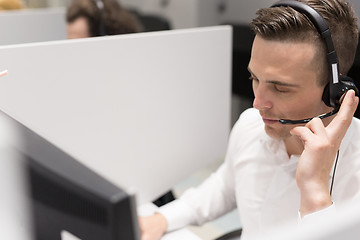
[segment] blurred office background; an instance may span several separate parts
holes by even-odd
[[[246,68],[249,61],[252,41],[254,37],[248,25],[249,21],[254,17],[257,9],[270,6],[276,0],[169,0],[120,0],[119,2],[125,7],[142,18],[143,24],[148,26],[148,29],[160,30],[173,29],[189,28],[228,24],[233,26],[232,93],[232,118],[231,125],[235,122],[241,112],[252,105],[253,94],[251,87],[251,81],[248,80],[249,75]],[[228,215],[201,228],[192,228],[192,230],[198,233],[202,239],[210,239],[237,228],[241,225],[236,211]],[[174,189],[176,196],[178,196],[187,188],[198,184],[214,170],[216,169],[221,162],[215,162],[181,182]],[[40,8],[64,8],[73,0],[22,0],[25,9]],[[355,63],[349,74],[355,81],[358,86],[360,86],[360,51],[358,47]],[[152,17],[157,17],[166,21],[166,24],[158,28],[152,26]],[[352,3],[358,16],[360,16],[360,0],[347,0]],[[360,117],[359,108],[355,116]]]
[[[247,0],[119,0],[120,3],[129,8],[135,9],[142,12],[154,13],[162,15],[174,21],[174,28],[204,26],[215,25],[223,22],[232,21],[247,23],[255,14],[256,9],[271,5],[276,0],[259,0],[255,1]],[[72,1],[70,0],[21,0],[27,8],[65,7]],[[356,0],[347,0],[352,3],[359,16],[360,6],[360,1]]]
[[[232,25],[234,29],[233,40],[233,53],[232,90],[233,94],[232,105],[232,125],[240,114],[246,108],[251,107],[253,96],[251,87],[251,83],[248,79],[248,73],[246,69],[250,57],[251,45],[253,36],[248,24],[250,20],[254,17],[257,9],[270,6],[275,0],[258,0],[254,1],[250,0],[118,0],[123,6],[137,15],[145,26],[145,31],[173,29],[189,28],[228,24]],[[21,0],[24,4],[25,8],[64,8],[73,0]],[[360,51],[357,51],[357,55],[354,67],[350,71],[349,75],[360,85]],[[360,0],[347,0],[352,3],[358,16],[360,15]],[[357,110],[356,116],[360,117],[360,110]]]

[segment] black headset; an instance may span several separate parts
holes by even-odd
[[[282,6],[286,7],[290,7],[299,12],[305,14],[314,25],[321,36],[325,41],[326,46],[327,50],[327,59],[330,75],[329,83],[325,86],[322,98],[326,105],[335,109],[328,113],[323,114],[317,117],[322,119],[331,116],[335,114],[339,111],[340,105],[340,100],[344,93],[351,89],[354,90],[356,95],[359,96],[359,91],[350,77],[343,75],[339,74],[339,67],[337,55],[332,41],[331,34],[329,27],[325,19],[321,15],[318,11],[306,4],[293,0],[283,0],[278,2],[270,7],[278,7]],[[280,123],[285,124],[294,124],[305,123],[310,122],[312,118],[297,120],[287,120],[283,119],[279,120]]]
[[[97,36],[103,36],[107,35],[106,33],[104,19],[104,4],[102,0],[93,0],[99,11],[99,26],[97,34]]]

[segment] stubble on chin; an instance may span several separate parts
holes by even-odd
[[[290,129],[289,129],[284,126],[280,126],[279,128],[275,128],[271,126],[265,125],[265,131],[268,136],[275,139],[279,139],[279,140],[288,138],[292,136],[290,133]]]

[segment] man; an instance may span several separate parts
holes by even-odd
[[[153,216],[140,218],[143,240],[159,239],[164,232],[192,224],[200,224],[216,218],[237,207],[243,228],[241,240],[255,234],[264,234],[279,224],[293,222],[335,210],[343,204],[360,199],[360,190],[353,182],[360,183],[360,120],[353,118],[359,100],[352,89],[343,95],[341,107],[336,115],[322,119],[314,117],[330,112],[334,109],[326,105],[322,98],[325,86],[329,82],[330,74],[326,57],[326,45],[311,21],[303,14],[290,7],[275,7],[259,10],[256,17],[251,24],[256,35],[254,40],[248,69],[250,73],[255,97],[253,104],[255,109],[249,109],[242,114],[232,131],[225,161],[215,173],[196,189],[190,189],[178,200],[163,207]],[[340,67],[340,74],[345,75],[352,65],[358,40],[358,31],[357,20],[350,5],[342,0],[300,0],[319,12],[327,21],[330,28]],[[308,124],[285,125],[278,121],[282,119],[306,119],[313,118]]]
[[[107,35],[112,35],[134,33],[141,31],[141,25],[136,17],[125,9],[115,0],[73,0],[71,4],[68,6],[66,15],[67,27],[67,34],[69,39],[91,37]]]

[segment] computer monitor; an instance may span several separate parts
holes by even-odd
[[[25,204],[28,208],[29,218],[30,226],[33,237],[27,236],[35,240],[63,240],[68,236],[73,236],[77,239],[86,240],[100,240],[140,239],[134,196],[128,194],[93,171],[89,169],[72,157],[17,121],[0,111],[0,124],[2,129],[7,129],[6,137],[1,139],[1,153],[12,151],[13,161],[20,161],[23,169],[21,172],[25,174],[24,181],[25,190],[30,200]],[[13,190],[18,190],[16,184]],[[16,227],[21,228],[21,223]]]

